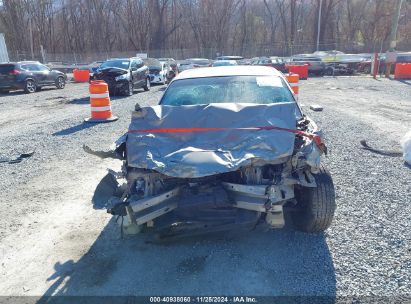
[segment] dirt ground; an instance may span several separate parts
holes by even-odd
[[[30,95],[16,92],[0,96],[0,156],[7,157],[34,150],[34,156],[16,164],[0,163],[0,296],[96,295],[257,295],[398,296],[411,294],[411,169],[399,158],[376,155],[360,148],[359,141],[364,139],[381,148],[400,149],[398,141],[411,127],[411,81],[374,80],[367,77],[322,77],[301,82],[299,101],[306,113],[314,118],[323,129],[330,154],[324,159],[333,176],[337,194],[337,210],[332,227],[323,234],[305,234],[288,229],[201,237],[163,244],[147,243],[142,235],[120,239],[119,228],[114,219],[103,210],[94,210],[90,201],[95,187],[109,168],[119,169],[119,161],[101,160],[83,152],[82,145],[87,144],[96,149],[106,149],[127,129],[130,113],[137,101],[141,105],[156,104],[165,88],[156,85],[150,92],[136,91],[132,97],[112,99],[113,112],[121,118],[114,123],[93,125],[82,123],[89,113],[87,84],[68,84],[64,90],[49,89]],[[310,104],[321,104],[325,111],[315,113],[308,108]]]

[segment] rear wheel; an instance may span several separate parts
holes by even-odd
[[[147,78],[146,77],[146,81],[144,86],[143,87],[144,91],[149,91],[151,87],[150,82],[151,81]]]
[[[315,188],[303,187],[295,190],[295,194],[297,202],[297,211],[292,213],[291,216],[294,225],[297,230],[310,233],[321,232],[327,229],[331,225],[336,207],[335,198],[335,192],[332,179],[328,171],[323,166],[318,173],[313,175],[317,185]]]
[[[65,81],[64,77],[60,77],[62,76],[58,77],[56,80],[56,83],[55,84],[58,89],[63,89],[65,86]]]
[[[9,92],[10,91],[6,89],[2,89],[1,91],[0,89],[0,93],[3,94],[8,94]]]
[[[24,88],[24,92],[28,94],[30,93],[34,93],[36,91],[37,87],[35,82],[33,81],[35,80],[28,79],[30,80],[26,80]]]
[[[371,66],[365,66],[363,70],[364,73],[366,74],[370,74],[371,72]]]

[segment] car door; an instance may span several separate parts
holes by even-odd
[[[139,85],[142,86],[145,84],[145,80],[147,71],[147,67],[145,66],[143,61],[140,59],[138,59],[136,60],[137,64],[137,71],[138,75]]]
[[[133,79],[133,84],[134,86],[138,86],[140,82],[138,71],[138,64],[136,60],[132,60],[131,63],[130,67],[132,79]]]
[[[32,70],[36,77],[37,84],[40,85],[46,85],[51,83],[52,82],[51,78],[50,71],[47,67],[41,64],[35,63],[36,64],[32,64],[30,68]]]
[[[162,68],[164,77],[168,77],[167,76],[170,70],[170,66],[169,66],[168,62],[166,62],[162,64]]]
[[[42,73],[44,73],[45,77],[45,82],[48,84],[55,84],[57,74],[56,72],[52,70],[48,67],[42,64],[38,64],[39,68]]]
[[[22,64],[22,68],[30,73],[29,76],[34,79],[34,80],[38,86],[42,85],[44,83],[44,79],[45,75],[41,73],[37,64],[33,63],[28,63],[23,65]]]

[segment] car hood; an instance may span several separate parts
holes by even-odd
[[[122,75],[128,73],[128,70],[120,68],[113,67],[109,67],[109,68],[98,69],[96,72],[97,75],[106,75],[115,76]]]
[[[149,68],[149,74],[158,74],[162,73],[162,69],[160,68]]]
[[[275,130],[244,129],[252,127],[277,126],[283,128],[295,129],[300,112],[295,102],[291,102],[265,105],[225,103],[204,105],[170,106],[159,105],[148,107],[143,107],[138,111],[133,112],[129,130],[123,139],[126,143],[128,166],[138,168],[151,169],[172,177],[187,178],[208,176],[237,170],[241,167],[253,164],[257,165],[285,162],[293,153],[295,136],[293,133]]]

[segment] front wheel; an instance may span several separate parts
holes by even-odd
[[[294,225],[297,230],[310,233],[321,232],[325,230],[331,225],[336,207],[335,198],[335,192],[333,182],[330,173],[322,166],[318,174],[313,174],[317,186],[313,188],[305,187],[296,188],[295,195],[297,202],[297,210],[291,214],[291,217]]]
[[[332,68],[328,68],[330,69],[326,69],[325,74],[328,76],[333,76],[334,74],[334,72]]]
[[[24,88],[24,92],[28,94],[36,92],[37,87],[35,82],[33,82],[35,81],[30,79],[26,81],[25,84]]]
[[[57,78],[55,84],[58,89],[64,89],[65,85],[65,81],[64,77],[61,77],[61,76]]]
[[[143,87],[144,91],[149,91],[151,87],[150,82],[151,81],[147,78],[146,77],[146,81],[144,86]]]
[[[125,90],[125,95],[127,96],[131,96],[133,95],[134,87],[133,82],[131,79],[128,83],[128,85]]]

